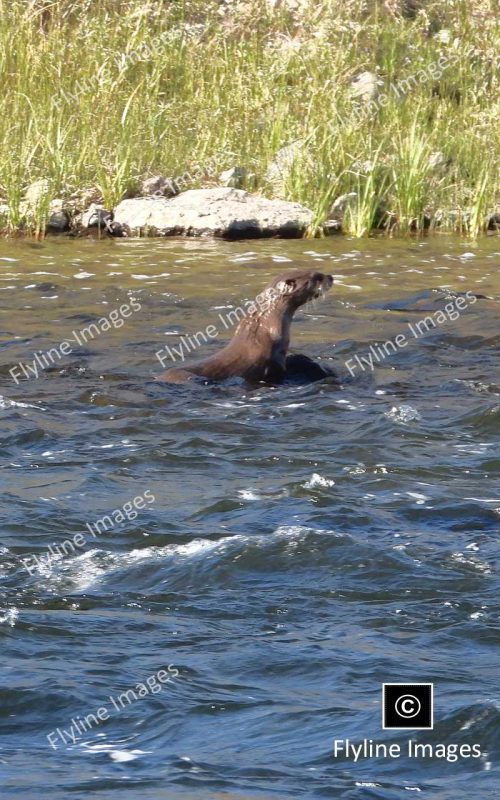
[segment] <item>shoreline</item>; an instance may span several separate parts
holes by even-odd
[[[332,236],[348,236],[352,238],[383,237],[407,239],[447,235],[467,239],[494,235],[500,233],[500,208],[487,213],[477,233],[473,236],[467,229],[473,210],[438,210],[401,223],[394,211],[382,210],[371,227],[358,236],[344,224],[346,214],[359,207],[359,197],[354,193],[336,197],[325,219],[318,221],[312,210],[298,204],[276,198],[266,198],[261,193],[245,191],[234,186],[214,185],[210,188],[179,191],[179,184],[172,179],[157,176],[145,180],[143,184],[163,187],[151,193],[131,193],[111,211],[100,202],[91,202],[81,211],[74,199],[57,198],[50,200],[43,194],[48,184],[42,179],[29,187],[22,202],[22,217],[17,228],[0,227],[0,239],[90,238],[102,239],[117,238],[203,238],[231,241],[277,238],[310,239]],[[218,216],[211,228],[204,220],[197,228],[196,219],[210,216],[210,204],[216,201]],[[252,220],[253,226],[248,223],[248,205],[256,217],[255,204],[264,215],[263,222]],[[271,225],[267,215],[277,213],[277,218]],[[6,214],[6,204],[0,203],[0,214]],[[97,189],[92,196],[99,200]],[[233,204],[236,199],[242,208]],[[126,213],[130,207],[136,210]]]

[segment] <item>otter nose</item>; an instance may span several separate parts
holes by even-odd
[[[326,289],[326,290],[330,289],[333,283],[333,276],[317,272],[318,273],[314,273],[312,277],[314,282],[321,285],[322,289]]]
[[[319,272],[314,272],[312,278],[315,283],[319,283],[324,284],[329,289],[333,283],[333,276],[324,274]]]

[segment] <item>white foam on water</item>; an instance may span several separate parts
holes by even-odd
[[[456,563],[471,567],[480,572],[484,574],[492,574],[492,570],[490,565],[486,562],[481,560],[476,557],[466,557],[462,552],[457,552],[451,554],[451,560]]]
[[[427,496],[423,494],[415,492],[407,491],[406,494],[412,498],[416,500],[416,505],[421,505],[425,503],[425,501],[431,499]]]
[[[90,753],[104,753],[110,757],[114,762],[121,763],[131,761],[136,759],[143,755],[151,753],[153,751],[144,751],[140,749],[133,749],[129,750],[123,749],[119,749],[116,744],[108,743],[92,743],[84,742],[80,744],[84,750]],[[101,736],[105,734],[97,734]]]
[[[343,471],[346,472],[351,475],[356,475],[363,474],[367,472],[367,467],[363,464],[358,464],[358,465],[351,467],[343,467]]]
[[[381,784],[380,784],[373,782],[360,781],[356,781],[355,786],[359,788],[381,788]]]
[[[1,395],[0,396],[0,409],[4,409],[16,407],[23,408],[33,408],[33,409],[45,411],[46,409],[35,405],[11,400]]]
[[[400,406],[393,406],[390,411],[384,413],[385,416],[395,422],[404,424],[413,421],[421,420],[421,416],[417,409],[409,405],[402,405]]]
[[[57,589],[60,583],[69,581],[73,583],[72,591],[77,592],[85,591],[94,586],[101,580],[114,572],[125,569],[141,562],[153,562],[183,560],[203,558],[210,554],[222,554],[231,549],[235,551],[242,550],[249,544],[265,549],[277,539],[287,539],[295,545],[309,534],[324,535],[332,532],[297,525],[279,527],[271,534],[253,536],[237,534],[216,540],[198,538],[184,544],[153,546],[133,550],[127,553],[115,553],[95,548],[73,558],[66,558],[62,556],[54,556],[50,563],[37,569],[38,574],[50,578],[46,589],[53,590]]]
[[[253,490],[249,489],[245,489],[241,490],[238,490],[238,497],[244,500],[249,501],[256,501],[261,499],[261,495]]]
[[[124,751],[114,750],[109,752],[109,755],[112,760],[119,763],[131,761],[136,759],[147,751],[138,750]]]
[[[469,497],[464,497],[465,500],[471,500],[479,502],[482,502],[490,504],[491,503],[495,504],[496,503],[500,503],[500,498],[489,498]]]
[[[304,485],[303,483],[303,488],[331,487],[335,485],[335,481],[331,479],[326,478],[317,473],[313,473],[310,479]]]
[[[14,627],[17,620],[19,616],[19,609],[13,607],[5,610],[4,614],[0,608],[0,624],[7,624]]]

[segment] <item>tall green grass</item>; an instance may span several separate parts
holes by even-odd
[[[441,220],[441,228],[476,236],[484,230],[487,213],[498,203],[499,99],[497,76],[498,31],[495,4],[487,0],[428,0],[411,19],[386,9],[389,4],[359,0],[300,0],[166,1],[158,0],[0,0],[0,73],[3,90],[0,97],[0,201],[10,206],[2,224],[9,231],[24,225],[42,232],[52,197],[76,198],[85,189],[96,187],[108,207],[135,191],[142,178],[157,173],[174,177],[209,162],[223,169],[242,164],[257,176],[257,188],[270,196],[276,192],[313,208],[316,228],[326,219],[332,199],[343,193],[357,192],[358,200],[347,211],[343,228],[360,237],[385,221],[392,232],[422,231],[427,219]],[[298,158],[280,188],[266,182],[266,170],[277,149],[299,139],[303,144]],[[352,94],[351,81],[365,70],[376,73],[389,101],[369,108]],[[389,87],[452,54],[457,62],[436,79],[419,82],[405,95],[397,96]],[[27,186],[41,178],[48,180],[47,197],[34,209],[27,209],[22,199]],[[431,155],[441,153],[444,165],[433,166]]]

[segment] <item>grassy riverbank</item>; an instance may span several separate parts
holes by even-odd
[[[430,218],[442,228],[476,235],[484,229],[486,216],[498,204],[499,96],[495,61],[498,51],[495,4],[487,0],[387,3],[329,0],[166,2],[159,0],[54,0],[0,0],[0,67],[3,92],[0,98],[0,199],[4,203],[2,228],[14,230],[25,220],[35,229],[43,228],[51,198],[80,198],[83,190],[96,188],[108,208],[136,189],[142,177],[159,174],[175,177],[209,165],[212,174],[240,164],[256,176],[254,186],[268,196],[278,193],[313,208],[318,224],[324,220],[334,198],[351,191],[359,195],[345,217],[344,228],[358,236],[368,233],[384,209],[398,232],[421,226]],[[281,187],[265,178],[269,164],[279,148],[296,141],[294,163]],[[47,196],[27,213],[22,201],[27,186],[41,177],[48,180]],[[372,73],[364,82],[354,83],[361,73]]]

